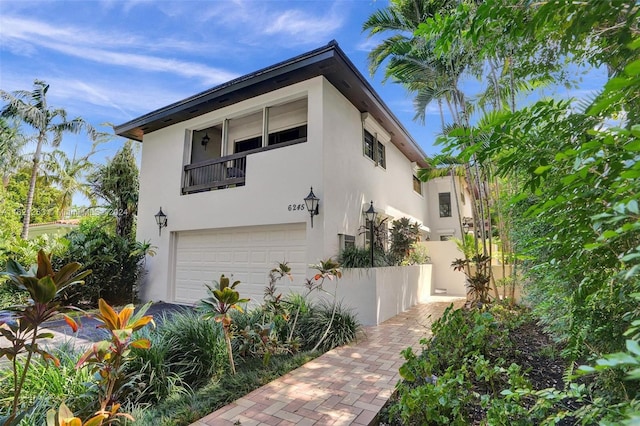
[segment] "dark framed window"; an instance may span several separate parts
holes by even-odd
[[[375,142],[375,138],[372,134],[365,130],[364,133],[363,147],[363,151],[364,155],[368,157],[372,160],[375,161],[375,154],[374,150]]]
[[[386,169],[386,156],[385,147],[382,143],[378,141],[377,144],[377,164]]]
[[[376,137],[366,130],[364,130],[363,147],[363,154],[372,160],[378,165],[386,169],[386,150],[385,145],[376,139]]]
[[[413,190],[417,193],[421,195],[422,195],[422,183],[418,178],[418,177],[414,175],[413,178]]]
[[[439,213],[440,217],[450,217],[452,216],[451,211],[451,196],[449,192],[445,193],[439,193]]]
[[[306,140],[307,136],[307,124],[301,126],[272,133],[269,134],[268,144],[269,146],[293,141],[299,141]]]
[[[239,153],[257,149],[262,147],[262,136],[252,138],[235,142],[234,147],[234,153]]]

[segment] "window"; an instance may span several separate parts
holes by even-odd
[[[375,162],[374,147],[375,139],[373,135],[367,131],[365,129],[364,134],[364,140],[363,145],[364,155],[368,157]]]
[[[417,193],[421,195],[422,195],[422,183],[414,174],[413,179],[413,190]]]
[[[451,197],[449,192],[445,193],[439,193],[439,213],[440,217],[451,217]]]
[[[283,143],[288,142],[300,140],[306,140],[307,136],[307,124],[289,129],[276,132],[269,134],[268,144],[269,146]]]
[[[249,151],[255,149],[262,148],[262,137],[258,136],[259,137],[255,137],[235,142],[234,147],[234,153],[239,153]]]
[[[378,165],[386,169],[386,156],[385,145],[379,141],[378,141],[376,137],[366,130],[364,130],[363,149],[364,155],[371,159]]]
[[[453,235],[441,235],[440,237],[440,241],[447,241],[451,240],[452,236]]]
[[[386,164],[385,147],[382,143],[378,141],[377,144],[377,162],[381,167],[386,169]]]

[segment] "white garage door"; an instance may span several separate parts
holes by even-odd
[[[207,296],[204,284],[212,285],[213,280],[218,280],[221,274],[228,276],[233,275],[233,280],[240,280],[241,284],[237,288],[243,298],[251,298],[254,303],[262,302],[269,271],[284,260],[288,262],[294,275],[293,283],[286,279],[278,281],[278,293],[287,294],[290,286],[301,287],[307,271],[306,246],[306,224],[296,224],[261,226],[178,232],[175,248],[175,272],[174,301],[180,303],[194,303]]]

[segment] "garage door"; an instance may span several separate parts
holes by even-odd
[[[211,285],[213,280],[218,280],[221,274],[228,276],[233,275],[233,279],[242,281],[238,288],[242,297],[248,297],[258,304],[262,302],[269,271],[284,260],[288,262],[294,275],[293,283],[286,279],[280,280],[278,284],[278,291],[284,294],[289,292],[288,286],[301,287],[307,270],[306,247],[306,223],[296,224],[261,226],[182,232],[177,233],[175,249],[175,260],[174,301],[180,303],[194,303],[207,296],[204,283]]]

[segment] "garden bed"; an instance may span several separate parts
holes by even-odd
[[[402,380],[380,414],[381,424],[390,426],[452,424],[457,425],[478,424],[536,424],[562,410],[562,406],[541,406],[535,391],[552,388],[560,390],[564,388],[563,375],[567,365],[560,355],[561,349],[541,328],[527,310],[519,308],[509,308],[498,305],[484,312],[450,309],[433,325],[434,337],[423,343],[420,351],[403,351],[407,362],[401,369]]]

